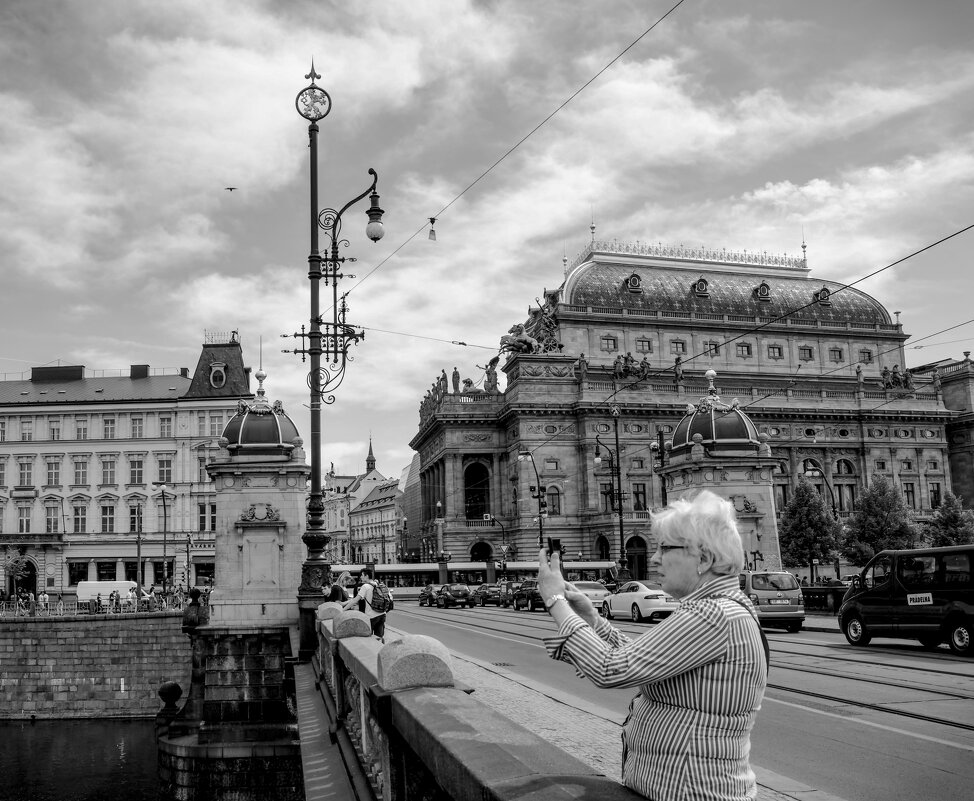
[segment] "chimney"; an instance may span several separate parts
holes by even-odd
[[[130,379],[143,379],[149,377],[149,365],[130,365]]]

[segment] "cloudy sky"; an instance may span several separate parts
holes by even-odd
[[[308,439],[306,365],[279,350],[308,317],[309,181],[307,125],[294,110],[312,59],[334,104],[319,137],[321,206],[339,206],[369,186],[368,167],[378,170],[387,236],[377,245],[364,238],[365,203],[346,214],[344,233],[350,241],[349,321],[369,330],[323,423],[325,461],[348,473],[361,469],[371,433],[380,470],[392,477],[409,463],[419,401],[442,367],[478,380],[501,335],[563,277],[562,256],[573,258],[588,238],[593,214],[599,237],[799,254],[804,232],[813,276],[849,282],[974,223],[974,6],[967,0],[918,3],[901,0],[687,0],[473,187],[473,182],[671,8],[677,0],[558,0],[309,2],[158,0],[5,0],[0,7],[0,373],[61,361],[94,369],[195,366],[205,331],[241,330],[246,362],[257,368],[261,337],[269,396],[280,399]],[[917,339],[971,319],[973,230],[858,286],[888,305]],[[973,324],[925,341],[923,349],[907,349],[909,365],[971,350]],[[424,225],[436,215],[438,242],[429,242]]]

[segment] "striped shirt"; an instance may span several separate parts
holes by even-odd
[[[749,765],[750,736],[767,682],[767,670],[760,632],[746,596],[740,592],[737,575],[712,580],[684,598],[678,610],[633,641],[602,618],[593,629],[576,615],[569,616],[556,636],[544,639],[550,657],[574,664],[577,672],[601,687],[639,687],[623,728],[623,784],[654,801],[742,801],[756,798],[755,776]],[[748,609],[730,598],[742,600]]]

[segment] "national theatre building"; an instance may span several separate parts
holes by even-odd
[[[749,566],[779,568],[775,520],[802,474],[817,486],[842,520],[852,512],[858,494],[876,474],[894,481],[919,519],[927,518],[950,490],[973,507],[974,370],[969,359],[908,367],[904,351],[909,336],[879,301],[857,289],[812,277],[806,259],[594,240],[571,265],[566,262],[561,286],[544,292],[544,303],[502,338],[500,358],[488,363],[481,390],[478,379],[449,382],[444,372],[420,404],[420,426],[410,445],[420,454],[421,531],[426,559],[435,559],[437,548],[467,560],[536,559],[539,534],[560,538],[569,558],[618,560],[623,544],[633,577],[647,577],[655,541],[649,525],[650,510],[665,505],[667,489],[720,484],[737,463],[718,457],[741,447],[763,455],[739,473],[734,494]],[[680,423],[709,395],[754,425],[673,442]],[[680,467],[694,445],[710,467],[692,473]],[[498,389],[497,369],[506,373],[506,389]]]

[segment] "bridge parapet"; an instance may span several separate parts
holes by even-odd
[[[476,699],[472,690],[455,682],[447,648],[434,638],[411,634],[384,644],[372,636],[367,617],[357,612],[341,612],[337,604],[323,604],[318,613],[318,649],[312,661],[319,689],[329,713],[331,738],[338,743],[350,772],[365,775],[377,800],[398,801],[419,797],[433,801],[459,801],[473,798],[512,801],[521,798],[584,801],[633,801],[639,796]]]

